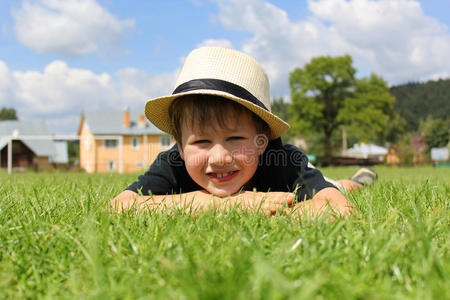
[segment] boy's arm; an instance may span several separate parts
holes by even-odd
[[[314,195],[312,199],[308,200],[298,203],[293,206],[294,210],[294,214],[298,214],[300,216],[320,216],[326,213],[330,213],[339,216],[343,216],[345,217],[351,215],[352,213],[356,213],[356,209],[352,204],[338,189],[334,188],[324,188]]]
[[[234,206],[244,210],[259,210],[268,215],[272,215],[283,209],[287,209],[285,213],[291,213],[291,209],[300,216],[310,215],[311,216],[319,216],[327,212],[342,216],[348,216],[356,212],[354,206],[345,197],[340,191],[334,188],[325,188],[318,192],[312,199],[301,202],[294,205],[290,209],[285,206],[291,206],[296,194],[284,192],[261,192],[243,191],[240,193],[226,198],[215,197],[204,191],[197,191],[183,194],[143,196],[128,190],[122,192],[110,202],[110,205],[115,211],[120,212],[128,210],[134,207],[139,210],[152,209],[165,209],[170,207],[183,208],[190,212],[203,211],[210,209],[226,209]]]
[[[227,209],[234,207],[243,210],[258,210],[268,215],[272,215],[292,205],[296,194],[284,192],[268,192],[268,193],[248,191],[243,191],[237,194],[227,197],[216,197],[205,191],[198,191],[180,194],[168,195],[161,195],[145,196],[139,195],[132,191],[126,190],[122,192],[110,202],[110,207],[118,212],[126,211],[134,207],[139,210],[154,209],[179,208],[185,209],[188,212],[192,212],[203,211],[211,209]]]

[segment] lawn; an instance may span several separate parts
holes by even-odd
[[[449,254],[449,222],[450,168],[397,168],[377,167],[380,179],[372,186],[348,196],[360,212],[358,217],[326,223],[317,219],[306,219],[296,223],[286,216],[266,217],[256,213],[205,213],[197,216],[175,213],[114,214],[104,209],[105,203],[135,179],[136,175],[64,173],[18,173],[11,175],[0,172],[0,298],[49,298],[152,299],[156,298],[197,299],[402,299],[448,299],[450,259]],[[325,175],[332,178],[349,177],[357,168],[324,168]]]

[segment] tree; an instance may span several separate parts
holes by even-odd
[[[9,108],[3,107],[0,111],[0,120],[15,120],[19,119],[17,117],[16,110],[13,108]]]
[[[279,97],[277,98],[275,97],[272,101],[271,105],[271,109],[272,113],[273,113],[285,121],[288,122],[291,117],[290,111],[289,108],[290,104],[285,102],[284,101],[283,97]],[[285,134],[283,134],[282,138],[284,141],[288,141],[291,137],[291,133],[289,129]]]
[[[275,97],[272,101],[271,105],[271,109],[272,113],[273,113],[285,121],[287,121],[290,119],[289,104],[285,102],[284,101],[283,97],[279,97],[277,98]]]
[[[395,145],[403,140],[403,136],[408,133],[407,126],[408,126],[407,121],[403,118],[398,113],[394,111],[392,115],[386,124],[385,128],[382,133],[380,133],[377,139],[377,143],[382,144]]]
[[[331,162],[333,148],[331,141],[334,131],[343,125],[347,125],[349,130],[360,138],[367,140],[374,139],[383,129],[392,112],[395,98],[389,94],[387,85],[382,78],[372,74],[369,78],[355,79],[356,70],[352,65],[352,58],[348,55],[333,58],[328,56],[314,58],[303,68],[297,68],[289,75],[292,101],[291,112],[293,116],[291,120],[292,130],[301,134],[310,133],[323,134],[323,148],[325,163]]]
[[[414,131],[419,129],[420,120],[426,120],[429,115],[434,119],[446,119],[450,114],[450,107],[449,103],[450,95],[450,78],[448,79],[441,79],[434,81],[411,83],[390,87],[390,92],[396,99],[394,110],[398,112],[406,121],[409,130]]]
[[[343,101],[342,109],[338,113],[337,119],[341,124],[346,125],[348,131],[357,137],[360,141],[367,142],[374,141],[387,132],[389,122],[396,122],[398,126],[402,126],[402,121],[394,112],[393,107],[395,99],[390,93],[386,82],[380,77],[372,73],[369,78],[356,79],[354,93]],[[401,130],[399,127],[397,130]]]
[[[449,142],[450,132],[449,127],[450,129],[450,122],[448,119],[447,121],[440,119],[433,119],[429,118],[429,119],[421,124],[424,132],[425,138],[425,143],[427,146],[428,152],[431,148],[438,147],[443,147],[447,146]]]
[[[79,162],[80,158],[80,145],[79,140],[75,141],[68,141],[67,143],[68,147],[68,151],[69,163],[72,164],[76,161],[78,160]]]

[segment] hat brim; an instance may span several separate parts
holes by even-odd
[[[235,96],[226,92],[213,90],[194,90],[186,92],[152,99],[148,101],[145,106],[145,115],[154,125],[163,131],[172,134],[172,125],[168,114],[171,103],[177,98],[188,95],[201,94],[220,96],[227,99],[234,101],[242,105],[257,115],[267,123],[271,131],[269,139],[274,139],[279,137],[290,128],[289,124],[269,111],[244,99]]]

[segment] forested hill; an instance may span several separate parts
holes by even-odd
[[[410,83],[391,87],[390,92],[396,99],[394,108],[408,123],[410,130],[416,130],[418,127],[420,119],[426,119],[429,115],[435,118],[447,119],[450,114],[450,79],[440,80],[436,81],[430,81],[423,83]]]

